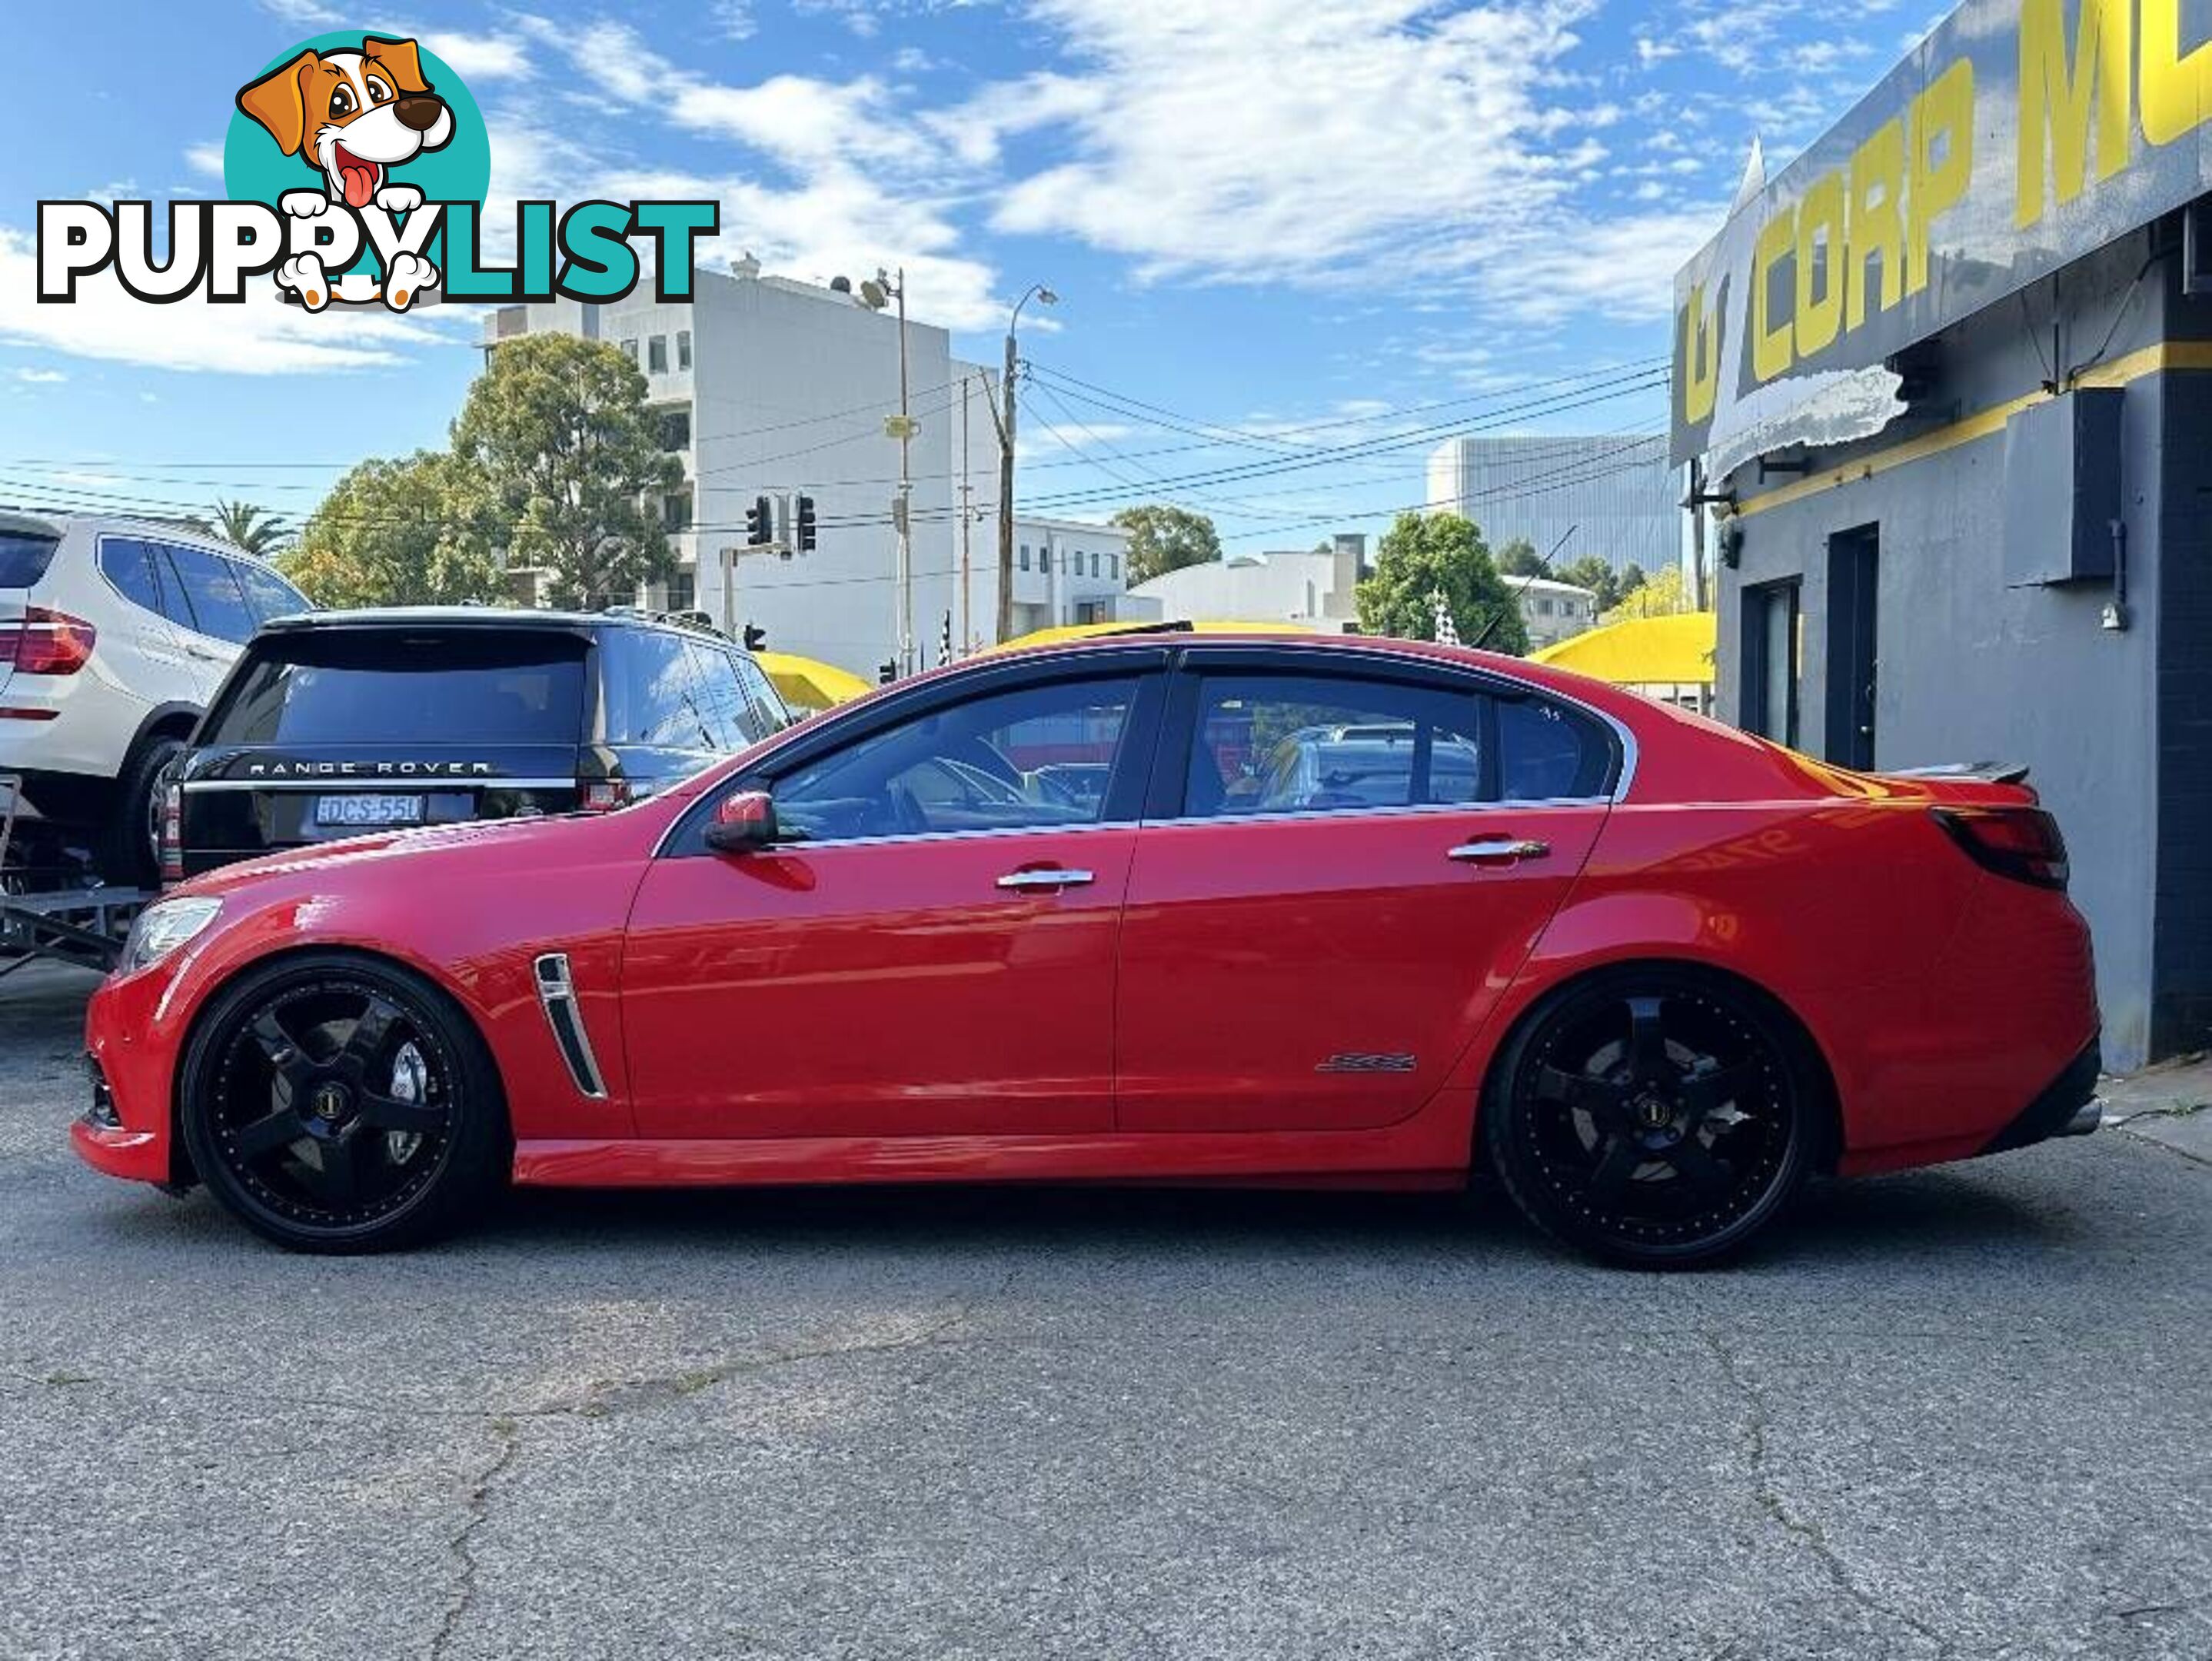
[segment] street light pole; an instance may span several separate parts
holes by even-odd
[[[1022,309],[1033,295],[1046,306],[1057,303],[1057,295],[1043,284],[1034,284],[1015,302],[1005,338],[1002,392],[1003,412],[998,423],[1000,443],[996,638],[1001,643],[1012,637],[1014,559],[1014,478],[1017,421],[1018,323]]]
[[[915,672],[910,451],[913,426],[909,407],[908,350],[904,266],[901,266],[896,277],[900,412],[900,474],[897,520],[898,582],[900,599],[899,659],[902,675]]]

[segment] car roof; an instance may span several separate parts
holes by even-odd
[[[422,626],[578,630],[621,628],[656,630],[691,639],[733,647],[738,643],[720,634],[647,616],[614,611],[591,612],[541,608],[518,608],[487,605],[452,605],[374,607],[318,611],[270,619],[263,628],[269,632],[320,631],[334,629],[396,629]]]

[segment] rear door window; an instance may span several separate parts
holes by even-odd
[[[755,726],[752,735],[756,741],[793,724],[790,711],[757,663],[744,654],[731,653],[731,657],[752,709]]]
[[[203,635],[240,644],[251,638],[258,624],[228,559],[204,551],[179,545],[163,545],[190,612],[190,618],[175,618]]]
[[[693,642],[689,647],[701,689],[702,714],[718,749],[730,752],[743,749],[764,734],[740,680],[731,654],[706,642]]]
[[[1328,812],[1474,802],[1486,799],[1482,732],[1486,699],[1479,693],[1340,674],[1209,675],[1205,680],[1186,786],[1185,814],[1194,816]]]
[[[1497,706],[1502,800],[1525,801],[1586,799],[1604,794],[1611,765],[1611,746],[1589,719],[1541,698],[1500,699]]]
[[[123,597],[135,605],[157,614],[163,611],[161,582],[149,546],[141,539],[107,536],[100,539],[97,559],[101,573]]]
[[[36,585],[45,576],[59,542],[58,538],[50,534],[17,531],[0,531],[0,589],[27,589]]]
[[[260,641],[208,725],[208,742],[248,745],[358,744],[466,746],[556,744],[574,749],[581,739],[586,642],[579,636],[491,627],[434,631],[374,629],[334,630],[318,634],[280,632]]]

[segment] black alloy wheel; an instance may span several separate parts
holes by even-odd
[[[504,1122],[495,1076],[480,1040],[441,994],[407,970],[320,953],[246,977],[220,996],[197,1028],[184,1071],[183,1123],[187,1147],[200,1174],[222,1202],[252,1229],[294,1250],[368,1252],[413,1243],[447,1227],[498,1179],[504,1150]]]
[[[1575,984],[1540,1007],[1508,1047],[1482,1116],[1492,1162],[1518,1205],[1538,1226],[1571,1244],[1615,1262],[1650,1267],[1692,1266],[1735,1253],[1781,1213],[1813,1165],[1821,1095],[1795,1037],[1765,1001],[1720,980],[1659,968],[1617,971]]]

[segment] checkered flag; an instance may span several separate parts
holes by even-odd
[[[948,609],[944,615],[940,637],[939,663],[941,667],[953,661],[952,613]]]
[[[1456,646],[1462,644],[1443,590],[1439,588],[1433,591],[1434,621],[1433,639],[1438,643]]]

